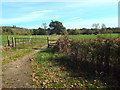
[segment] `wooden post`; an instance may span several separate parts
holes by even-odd
[[[29,42],[31,42],[32,36],[30,36]]]
[[[12,39],[12,47],[15,47],[15,40],[13,36]]]
[[[24,45],[24,38],[22,38],[23,40],[22,39]]]
[[[25,38],[23,39],[24,41],[25,44]]]
[[[49,49],[49,38],[47,36],[47,41],[48,47]]]
[[[16,42],[17,44],[17,39],[15,37],[15,46],[17,45]]]
[[[20,41],[20,37],[18,35],[18,44]]]
[[[7,36],[8,46],[10,46],[10,40],[9,36]]]

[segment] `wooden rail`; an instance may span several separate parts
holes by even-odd
[[[48,48],[53,47],[55,44],[56,46],[56,41],[58,40],[52,40],[48,38],[50,37],[45,38],[47,39],[39,38],[31,38],[33,37],[27,38],[18,38],[12,37],[12,44],[10,44],[10,38],[11,37],[7,36],[7,46],[17,47],[16,46],[18,45],[16,44],[23,43],[24,44],[26,42],[32,42],[30,41],[35,39],[40,40],[46,40],[47,42]],[[21,40],[22,40],[22,41],[21,42]]]
[[[52,47],[57,44],[55,43],[57,42],[55,42],[54,43],[50,41],[56,41],[58,40],[50,40],[47,36],[47,40],[48,48]]]

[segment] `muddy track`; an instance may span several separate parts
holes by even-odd
[[[32,73],[31,60],[40,50],[45,48],[48,46],[46,45],[42,47],[29,54],[24,56],[18,60],[13,62],[11,62],[2,66],[2,70],[3,74],[1,75],[3,75],[2,78],[2,88],[32,88]]]

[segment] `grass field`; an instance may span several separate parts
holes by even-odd
[[[112,35],[108,34],[99,34],[97,35],[68,35],[69,37],[77,39],[83,39],[81,38],[86,39],[94,39],[98,37],[98,36],[103,37],[111,38],[120,37],[120,34],[110,34]],[[31,35],[2,35],[1,34],[0,39],[2,39],[2,43],[1,41],[0,45],[6,45],[7,43],[7,36],[9,36],[11,41],[12,37],[21,38],[30,38],[31,36]],[[53,35],[33,35],[32,34],[32,38],[37,38],[44,39],[48,37],[52,39],[53,38],[57,36]],[[22,40],[21,39],[21,41],[22,41]],[[10,43],[11,43],[11,42],[10,41]]]
[[[2,58],[4,59],[2,63],[2,64],[6,64],[12,61],[13,61],[17,60],[25,55],[30,53],[36,49],[41,47],[47,44],[47,40],[43,40],[46,39],[48,37],[51,39],[57,39],[60,37],[58,36],[46,36],[48,35],[44,36],[40,35],[38,36],[34,36],[31,38],[41,38],[39,39],[31,40],[31,42],[28,42],[19,44],[15,47],[10,48],[8,47],[3,47],[4,49],[2,51]],[[24,35],[18,35],[20,36],[16,35],[12,35],[8,36],[11,37],[15,36],[14,37],[28,38],[31,36],[26,35],[28,36]],[[2,39],[4,43],[4,44],[8,44],[6,43],[7,41],[7,35],[3,35],[2,37],[4,38]]]
[[[2,39],[2,43],[1,41],[0,45],[6,45],[7,43],[7,36],[9,36],[10,40],[10,43],[12,43],[12,37],[19,38],[30,38],[31,36],[31,35],[0,35],[0,39]],[[32,38],[34,38],[47,39],[48,36],[51,40],[52,39],[57,36],[53,35],[33,35],[32,34]],[[22,40],[21,39],[21,41],[22,41]]]
[[[77,39],[94,39],[98,37],[98,36],[106,38],[111,38],[120,37],[120,34],[110,34],[112,35],[108,34],[100,34],[96,35],[69,35],[69,37]]]

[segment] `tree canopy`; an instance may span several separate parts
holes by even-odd
[[[49,25],[51,32],[51,34],[65,34],[66,32],[66,30],[62,23],[63,22],[55,21],[52,20]]]

